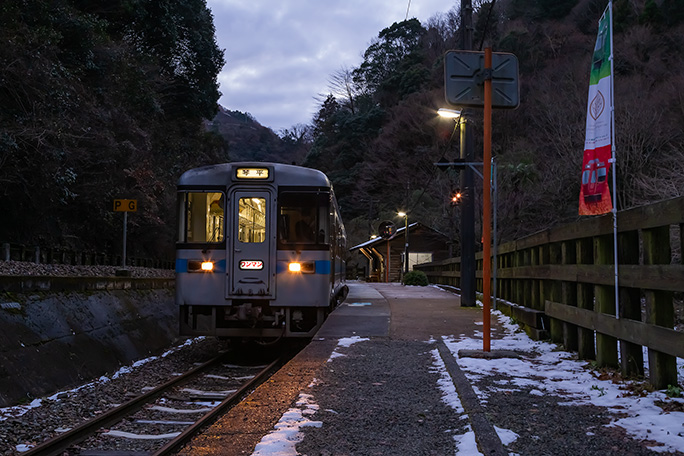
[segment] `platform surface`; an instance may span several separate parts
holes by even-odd
[[[436,287],[408,287],[397,284],[351,282],[348,298],[329,317],[309,345],[273,377],[181,451],[182,455],[324,456],[469,455],[587,455],[626,454],[637,456],[657,454],[644,443],[631,439],[621,428],[608,426],[614,419],[606,408],[583,404],[567,405],[564,394],[545,394],[544,371],[533,381],[524,370],[521,375],[510,371],[517,364],[540,365],[539,353],[524,353],[520,359],[513,352],[509,361],[491,357],[471,358],[483,340],[483,312],[481,308],[463,308],[457,295]],[[491,363],[485,375],[462,371],[458,364],[465,361],[454,348],[460,343],[468,343],[470,362]],[[491,340],[511,337],[511,327],[504,328],[497,318],[491,318]],[[549,392],[557,379],[550,373]],[[552,372],[557,367],[552,363],[542,368]],[[590,392],[590,384],[578,387]]]

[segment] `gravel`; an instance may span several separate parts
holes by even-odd
[[[69,277],[114,277],[117,270],[121,270],[121,267],[113,266],[91,265],[36,264],[31,262],[9,261],[0,261],[0,276],[46,276]],[[173,278],[175,274],[175,270],[137,267],[128,267],[132,277],[137,278]]]
[[[310,419],[323,421],[322,428],[303,428],[305,438],[297,446],[298,453],[310,456],[352,455],[411,455],[442,456],[454,453],[454,435],[465,433],[466,419],[452,410],[442,399],[437,386],[440,376],[432,367],[431,346],[423,342],[374,339],[370,341],[356,343],[343,351],[345,356],[337,357],[319,372],[310,393],[320,408]]]
[[[436,455],[455,454],[454,438],[466,432],[468,417],[445,404],[437,387],[440,377],[433,367],[429,351],[435,347],[424,342],[373,339],[355,344],[343,351],[344,356],[335,358],[319,371],[309,391],[319,409],[309,419],[322,422],[322,427],[303,427],[304,439],[295,447],[300,455],[314,456]],[[493,426],[515,432],[519,437],[504,448],[508,453],[527,456],[603,456],[608,454],[642,456],[659,454],[627,435],[623,428],[606,426],[617,417],[605,408],[592,405],[563,405],[567,399],[561,396],[531,394],[532,386],[520,386],[518,380],[503,372],[469,379],[476,391],[486,391],[487,399],[480,402],[486,416]]]
[[[513,431],[518,434],[518,438],[506,448],[509,452],[527,456],[604,456],[608,454],[636,456],[657,455],[657,452],[650,450],[628,436],[623,428],[606,426],[617,417],[604,408],[592,405],[560,405],[567,399],[559,396],[529,394],[535,387],[515,385],[516,391],[507,390],[506,384],[514,385],[516,379],[500,372],[495,376],[483,376],[473,382],[473,386],[481,391],[486,391],[488,398],[482,405],[490,421],[495,426]],[[543,379],[531,378],[530,381],[539,381]]]
[[[147,363],[138,363],[137,367],[120,370],[118,376],[114,373],[74,390],[62,392],[52,396],[52,399],[43,398],[39,407],[31,408],[20,406],[0,409],[0,455],[5,456],[22,454],[16,450],[18,445],[35,445],[55,435],[58,431],[71,428],[90,418],[130,399],[130,394],[137,395],[145,388],[155,387],[167,381],[179,372],[184,372],[216,355],[218,351],[225,348],[218,340],[200,338],[171,350],[164,356],[150,358]]]

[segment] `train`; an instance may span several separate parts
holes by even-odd
[[[346,234],[331,182],[323,172],[305,167],[276,163],[252,162],[233,162],[190,169],[182,174],[178,181],[178,241],[176,245],[176,301],[179,311],[179,331],[181,336],[213,336],[224,339],[252,340],[263,343],[277,342],[282,339],[312,338],[331,311],[345,299],[348,289],[345,282]]]

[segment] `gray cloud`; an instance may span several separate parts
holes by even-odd
[[[382,29],[405,19],[408,1],[386,0],[330,0],[326,1],[304,0],[267,1],[261,0],[208,0],[207,5],[213,12],[218,44],[225,52],[226,65],[219,76],[220,89],[223,94],[219,102],[228,109],[249,112],[261,123],[276,131],[301,123],[309,123],[318,108],[317,96],[328,92],[328,80],[333,73],[344,67],[356,67],[361,63],[363,52]],[[456,3],[442,0],[412,0],[408,17],[416,17],[424,23],[432,16],[450,10]]]

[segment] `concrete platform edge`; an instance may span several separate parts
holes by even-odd
[[[461,402],[468,416],[480,450],[484,455],[503,456],[507,456],[508,452],[504,448],[502,443],[492,424],[488,420],[470,383],[461,370],[456,360],[442,339],[438,339],[437,346],[440,354],[459,396]]]

